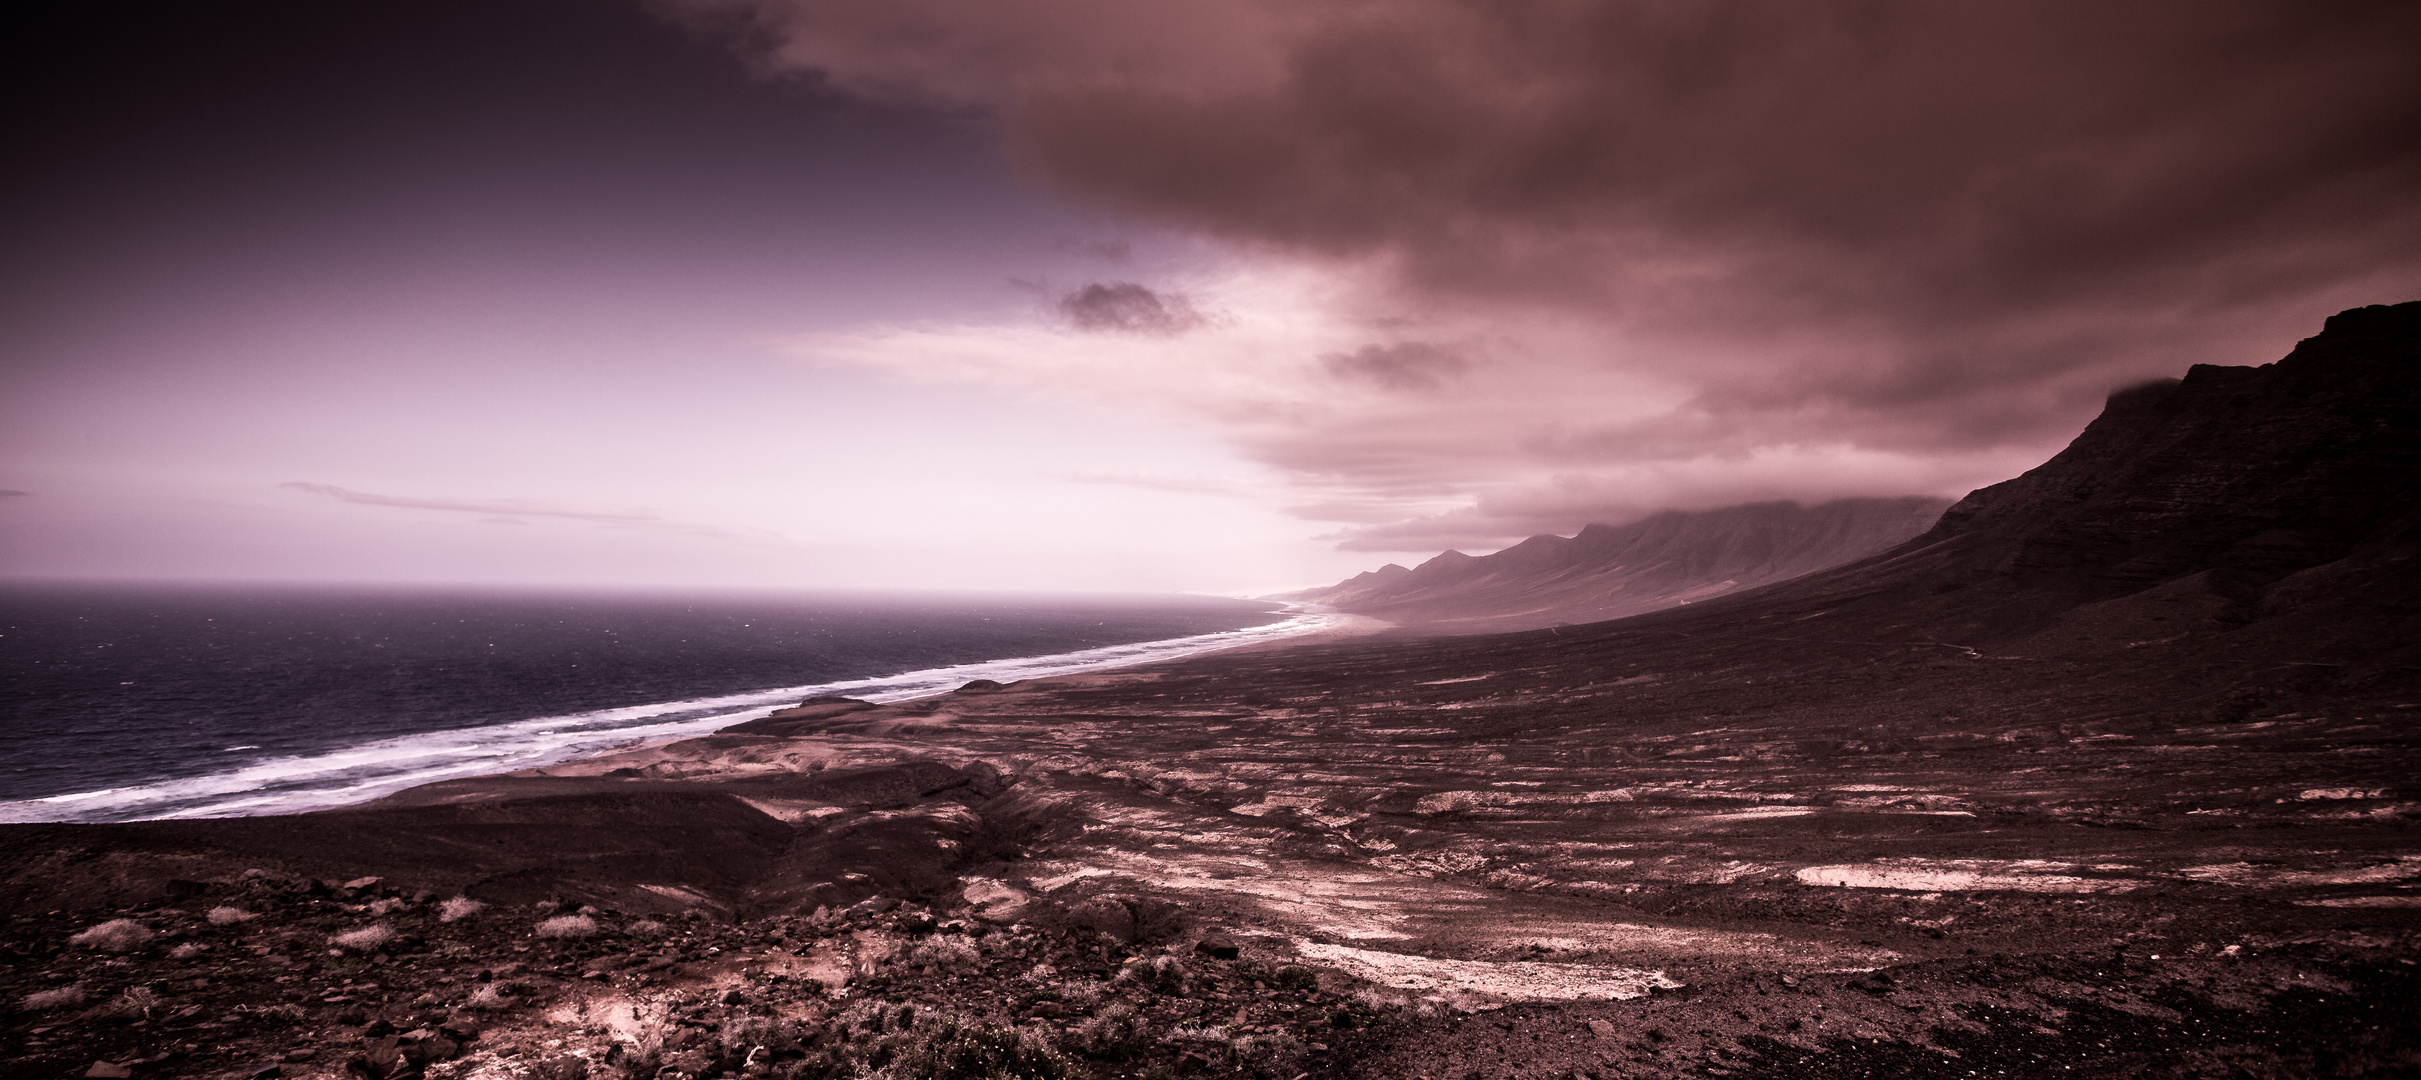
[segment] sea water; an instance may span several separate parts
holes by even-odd
[[[980,677],[1001,682],[1165,659],[1312,632],[1327,619],[1260,602],[1196,597],[957,596],[882,594],[655,596],[544,593],[12,585],[0,595],[0,821],[96,821],[285,813],[355,802],[434,780],[535,767],[634,743],[707,732],[814,695],[892,701],[939,693]]]

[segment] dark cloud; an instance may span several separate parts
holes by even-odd
[[[1328,371],[1340,377],[1365,381],[1389,390],[1416,391],[1431,389],[1466,369],[1470,363],[1460,352],[1434,344],[1422,342],[1407,342],[1390,345],[1369,345],[1348,353],[1331,353],[1321,358]]]
[[[1142,285],[1129,282],[1091,283],[1059,299],[1057,308],[1075,328],[1085,331],[1168,336],[1182,333],[1201,324],[1202,318],[1182,296],[1160,294]]]
[[[725,0],[789,31],[788,56],[855,83],[902,90],[938,63],[989,72],[982,85],[927,77],[934,94],[987,98],[1003,112],[1012,153],[1035,175],[1071,194],[1161,223],[1315,254],[1396,259],[1409,286],[1487,303],[1564,305],[1668,333],[1750,339],[1817,328],[1860,345],[1846,361],[1789,339],[1764,341],[1791,391],[1886,408],[1940,401],[2104,362],[2133,342],[2108,328],[2195,312],[2291,309],[2299,327],[2347,290],[2413,289],[2421,232],[2421,9],[2403,0],[2167,0],[2114,6],[2089,0],[1570,3],[1433,0],[1313,9],[1259,35],[1173,41],[1169,18],[1106,4],[1028,2],[1030,27],[1084,21],[1085,34],[1046,36],[937,5],[809,5],[777,0]],[[2074,346],[1996,359],[2012,322],[2043,330],[2047,319],[2070,331]],[[1246,27],[1263,23],[1260,4],[1212,4]]]
[[[2083,426],[2109,389],[2201,363],[2266,363],[2340,307],[2421,297],[2421,8],[2407,0],[1976,0],[1503,0],[1419,0],[1315,6],[1208,0],[1179,14],[1110,0],[1017,0],[975,17],[942,0],[867,5],[778,0],[692,0],[757,13],[788,63],[822,72],[841,88],[983,103],[997,112],[1009,153],[1029,177],[1106,211],[1374,282],[1365,309],[1445,320],[1476,339],[1516,338],[1547,322],[1571,329],[1553,343],[1459,372],[1403,352],[1306,350],[1343,382],[1402,391],[1457,376],[1498,418],[1403,411],[1393,427],[1263,422],[1240,439],[1260,460],[1335,484],[1463,483],[1462,491],[1547,491],[1546,471],[1581,476],[1592,495],[1539,516],[1474,503],[1464,536],[1488,535],[1562,514],[1652,510],[1726,492],[1785,498],[1885,493],[1854,477],[1775,468],[1691,487],[1622,486],[1640,461],[1780,459],[1809,446],[1974,462],[2008,447],[2045,455]],[[1589,414],[1573,397],[1607,371],[1678,389],[1679,405]],[[1489,454],[1506,466],[1502,483],[1464,482]],[[1104,293],[1102,328],[1129,329],[1129,316]],[[1939,485],[1991,479],[1909,469]],[[1200,33],[1207,12],[1240,30]],[[1504,380],[1533,379],[1528,402]]]

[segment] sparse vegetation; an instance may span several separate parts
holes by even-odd
[[[1126,1060],[1151,1043],[1149,1025],[1133,1006],[1120,1002],[1109,1006],[1075,1026],[1071,1032],[1071,1042],[1085,1055],[1111,1060]]]
[[[216,926],[227,926],[236,925],[257,918],[255,914],[239,907],[226,905],[210,908],[206,915],[207,922]]]
[[[22,998],[21,1007],[24,1011],[37,1012],[82,1006],[89,996],[81,986],[70,985],[31,993]]]
[[[907,963],[913,967],[929,967],[939,972],[951,974],[972,974],[982,968],[983,956],[980,950],[965,937],[954,935],[936,935],[919,944],[909,952]]]
[[[1033,1027],[1018,1028],[995,1023],[970,1022],[952,1013],[934,1016],[910,1031],[889,1067],[891,1074],[903,1080],[1054,1080],[1082,1075],[1082,1068],[1058,1048],[1044,1030]]]
[[[127,989],[111,1002],[112,1012],[117,1016],[128,1019],[147,1019],[160,1003],[158,995],[148,987],[136,986]]]
[[[1172,956],[1163,955],[1129,962],[1120,971],[1118,979],[1161,994],[1183,997],[1190,989],[1190,975],[1183,962]]]
[[[349,952],[360,953],[372,952],[385,947],[395,941],[398,935],[392,927],[381,924],[352,929],[331,936],[329,942],[332,947]]]
[[[444,900],[439,907],[439,918],[441,922],[450,923],[469,918],[484,910],[487,905],[482,902],[458,895]]]
[[[537,924],[534,931],[537,937],[553,939],[580,939],[594,936],[600,931],[596,920],[586,915],[574,914],[549,918]]]
[[[156,936],[151,929],[132,919],[121,918],[99,924],[72,936],[69,941],[72,946],[114,953],[125,953],[137,949],[150,942]]]

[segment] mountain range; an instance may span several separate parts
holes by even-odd
[[[1275,598],[1449,633],[1477,633],[1601,621],[1673,607],[1834,567],[1879,552],[1926,531],[1952,500],[1923,497],[1847,499],[1809,506],[1783,500],[1702,511],[1669,511],[1621,526],[1590,524],[1573,536],[1539,535],[1490,555],[1472,556],[1451,549],[1411,569],[1394,563],[1331,586],[1284,594]]]

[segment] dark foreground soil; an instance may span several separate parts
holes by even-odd
[[[919,1077],[1421,1076],[1442,1080],[1506,1077],[2387,1077],[2421,1075],[2421,976],[2410,941],[2308,939],[2157,954],[1966,956],[1853,973],[1748,975],[1618,1001],[1460,1010],[1317,969],[1197,929],[1156,944],[1026,921],[1002,926],[879,898],[844,911],[730,924],[555,908],[505,909],[398,896],[381,881],[342,886],[263,874],[197,889],[177,904],[117,912],[104,922],[50,915],[12,921],[5,993],[25,1007],[10,1025],[0,1067],[8,1076],[654,1077],[658,1076]]]
[[[2345,646],[2345,623],[2263,624],[2162,638],[2208,598],[2187,590],[2105,605],[1989,646],[1804,629],[1790,610],[1715,633],[1680,616],[1467,641],[1364,638],[957,693],[895,706],[816,702],[709,736],[518,774],[433,785],[359,808],[284,818],[0,828],[0,1074],[14,1076],[699,1077],[1309,1077],[2421,1077],[2421,670],[2407,653]],[[442,905],[458,897],[486,906],[448,921]]]

